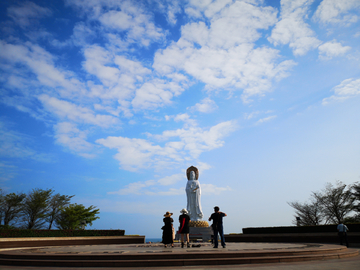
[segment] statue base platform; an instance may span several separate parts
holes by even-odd
[[[190,227],[189,230],[189,235],[190,241],[203,240],[201,241],[206,242],[211,241],[211,237],[213,234],[213,230],[210,228],[212,227]],[[179,233],[177,232],[175,236],[175,240],[181,240],[181,237]]]
[[[213,235],[213,231],[212,231],[211,227],[190,227],[189,230],[189,234],[190,240],[197,240],[202,239],[203,242],[206,242],[211,241],[211,235]]]
[[[214,233],[211,227],[190,227],[189,230],[189,235],[190,241],[202,240],[203,242],[207,242],[211,241],[211,237]],[[180,242],[181,237],[179,233],[176,233],[175,238],[175,240],[179,240]]]

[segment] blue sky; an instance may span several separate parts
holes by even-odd
[[[341,181],[347,184],[359,181],[360,171],[360,61],[360,2],[356,0],[332,0],[242,1],[220,0],[189,1],[161,0],[134,1],[90,0],[50,1],[1,1],[0,6],[0,102],[0,185],[5,192],[27,192],[34,188],[52,188],[61,194],[74,195],[73,202],[97,206],[101,213],[93,228],[102,229],[125,229],[127,234],[140,234],[149,237],[161,237],[162,215],[169,210],[177,216],[186,205],[186,168],[192,165],[199,167],[203,210],[206,220],[217,204],[226,214],[225,233],[235,233],[246,227],[291,225],[294,213],[287,201],[307,201],[311,192],[321,190],[327,182]]]

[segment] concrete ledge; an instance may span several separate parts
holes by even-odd
[[[145,236],[106,236],[104,237],[44,237],[22,238],[0,238],[0,248],[11,248],[28,247],[51,246],[61,246],[84,245],[97,245],[120,244],[130,244],[145,243]]]
[[[229,234],[225,235],[225,242],[267,242],[290,243],[339,243],[339,237],[336,232],[334,233],[302,233],[280,234]],[[348,232],[348,239],[350,247],[352,244],[357,246],[360,245],[360,233],[356,232],[354,233]]]

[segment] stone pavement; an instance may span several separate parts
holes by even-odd
[[[237,265],[225,266],[206,266],[204,267],[200,266],[178,267],[160,267],[138,268],[101,268],[107,270],[132,270],[145,269],[180,270],[233,270],[237,269],[244,270],[253,270],[257,269],[262,270],[327,270],[355,270],[360,268],[360,256],[352,258],[321,261],[302,262],[292,263],[266,264]],[[92,267],[85,268],[81,267],[77,268],[67,267],[68,268],[52,267],[33,267],[11,266],[0,266],[0,270],[58,270],[62,269],[71,270],[95,270],[100,268],[91,268]]]
[[[227,243],[227,248],[213,249],[210,244],[201,244],[201,247],[184,248],[180,248],[179,244],[175,244],[175,248],[168,247],[164,249],[163,245],[156,243],[157,244],[108,245],[70,246],[29,248],[18,250],[18,252],[29,254],[94,254],[110,254],[125,253],[130,254],[134,253],[141,254],[149,254],[170,253],[174,254],[204,252],[208,251],[220,253],[235,250],[240,250],[244,252],[259,251],[265,251],[303,249],[307,247],[307,244],[275,243]],[[126,270],[133,269],[192,269],[211,270],[224,269],[229,270],[233,269],[250,270],[258,269],[265,270],[272,270],[276,269],[283,270],[298,270],[302,269],[311,270],[331,270],[335,269],[348,270],[360,269],[360,256],[350,258],[315,261],[297,262],[285,263],[229,265],[221,266],[187,266],[165,267],[112,267],[103,267],[99,268],[89,267],[35,267],[13,266],[4,266],[0,265],[0,270],[28,270],[39,269],[44,270],[53,269],[81,270],[88,269],[86,270],[107,269],[107,270],[120,269]],[[11,250],[16,252],[16,248]]]

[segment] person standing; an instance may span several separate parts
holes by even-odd
[[[338,233],[340,240],[340,245],[344,244],[343,243],[343,239],[345,239],[346,246],[349,247],[348,241],[347,234],[348,229],[346,225],[344,225],[342,221],[341,221],[339,225],[337,227]]]
[[[179,217],[179,222],[180,224],[178,233],[181,235],[181,246],[183,249],[185,240],[186,240],[188,249],[190,247],[189,238],[189,226],[190,218],[188,214],[188,212],[185,208],[181,210],[180,213],[182,213]],[[185,238],[187,239],[184,239]]]
[[[209,221],[213,220],[213,224],[212,225],[214,232],[214,248],[218,248],[218,234],[220,234],[221,242],[222,247],[224,248],[226,247],[223,230],[223,217],[228,216],[224,213],[219,211],[221,209],[217,206],[215,206],[214,209],[214,213],[210,216]]]
[[[171,244],[172,247],[174,247],[173,236],[173,220],[171,217],[173,214],[174,213],[166,212],[163,219],[164,225],[162,228],[163,232],[162,237],[162,242],[166,248],[168,244]]]

